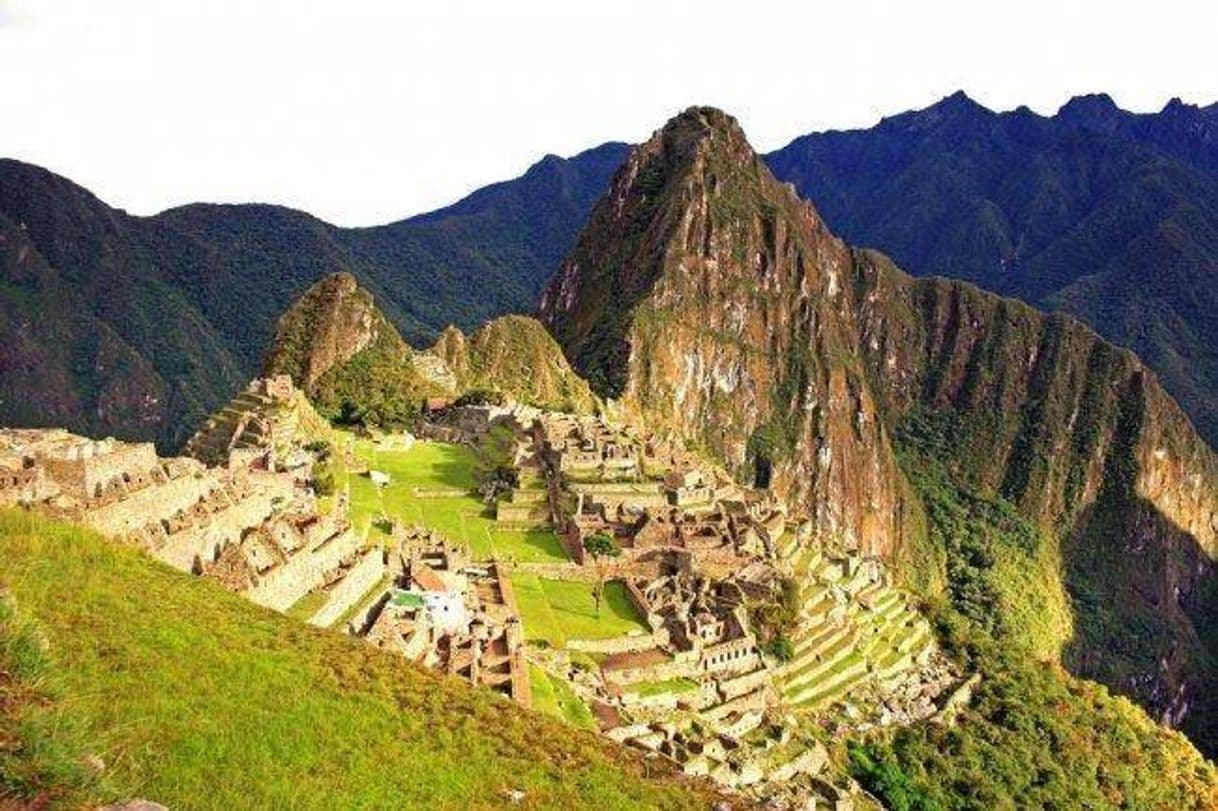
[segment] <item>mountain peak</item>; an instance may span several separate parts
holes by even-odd
[[[345,362],[375,341],[384,332],[393,330],[377,308],[371,295],[361,287],[354,276],[347,272],[335,272],[314,283],[280,318],[264,370],[264,376],[289,374],[296,384],[307,391],[330,369]]]
[[[1106,93],[1076,95],[1060,107],[1055,117],[1064,122],[1077,126],[1106,127],[1121,116],[1122,112],[1110,95]]]
[[[943,126],[975,124],[994,114],[990,110],[973,99],[962,90],[958,90],[950,95],[921,110],[917,110],[882,119],[881,124],[913,131],[929,131]]]

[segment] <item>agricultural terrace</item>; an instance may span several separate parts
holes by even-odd
[[[408,449],[385,449],[366,439],[354,439],[354,454],[372,470],[387,474],[390,482],[382,487],[374,484],[369,475],[352,473],[346,477],[350,487],[352,521],[372,540],[386,537],[386,528],[376,520],[383,516],[411,525],[422,525],[441,533],[452,541],[467,544],[475,558],[486,559],[494,558],[521,563],[562,563],[568,560],[556,535],[545,529],[505,528],[496,524],[491,509],[476,495],[474,474],[475,456],[471,449],[461,445],[418,440]]]

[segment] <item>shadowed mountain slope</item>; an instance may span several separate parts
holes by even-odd
[[[291,209],[262,205],[191,205],[141,219],[110,207],[85,190],[42,168],[0,159],[0,266],[4,270],[0,318],[4,363],[13,370],[0,386],[0,424],[58,424],[86,433],[156,440],[162,448],[178,448],[206,415],[224,403],[258,370],[279,316],[316,281],[337,272],[351,273],[376,299],[389,322],[410,342],[427,343],[448,323],[470,330],[499,313],[528,311],[625,152],[624,145],[607,144],[566,160],[549,155],[516,180],[486,187],[447,209],[377,228],[341,229]]]

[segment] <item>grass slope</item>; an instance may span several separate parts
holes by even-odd
[[[373,469],[389,474],[391,483],[379,491],[367,476],[353,475],[349,477],[353,520],[360,528],[371,525],[372,518],[383,513],[411,525],[417,524],[436,530],[452,541],[467,544],[476,559],[509,559],[521,562],[564,563],[569,560],[554,532],[541,529],[507,529],[498,525],[484,502],[474,494],[475,483],[473,470],[476,460],[472,450],[462,445],[423,441],[417,442],[408,450],[391,450],[379,448],[369,441],[357,439],[354,452]]]
[[[598,617],[590,583],[546,579],[525,571],[514,571],[511,576],[527,639],[544,641],[554,647],[564,647],[570,639],[605,639],[647,629],[629,599],[624,585],[619,582],[606,582],[604,596]]]
[[[5,748],[3,791],[19,804],[39,796],[65,807],[139,795],[179,808],[270,808],[501,807],[505,789],[526,791],[521,807],[707,807],[712,799],[694,784],[644,779],[640,760],[600,739],[522,709],[490,693],[430,673],[352,639],[311,628],[255,606],[205,580],[193,578],[78,528],[7,510],[0,513],[0,572],[18,612],[37,625],[47,642],[46,661],[58,701],[23,708],[5,700],[0,708],[6,743],[15,712],[28,735],[17,749]],[[28,764],[46,750],[79,740],[106,763],[103,783],[76,783],[61,773],[72,760],[61,754],[32,782],[11,780],[14,765]],[[9,696],[9,680],[32,649],[15,625],[0,615],[1,695]],[[47,713],[63,713],[64,723],[48,723]]]

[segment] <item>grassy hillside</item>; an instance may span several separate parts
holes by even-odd
[[[122,797],[144,796],[175,808],[268,808],[503,807],[508,789],[526,792],[518,807],[695,808],[712,804],[700,787],[673,779],[646,779],[640,759],[624,749],[456,681],[442,678],[351,639],[296,623],[81,529],[10,511],[0,513],[0,572],[8,606],[0,616],[0,804],[39,800],[64,808]],[[80,766],[89,755],[106,764],[100,775]]]

